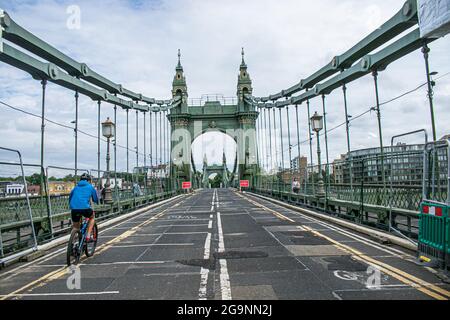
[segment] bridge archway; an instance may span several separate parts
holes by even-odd
[[[208,188],[210,184],[211,175],[215,174],[221,176],[221,184],[224,188],[232,186],[235,181],[235,177],[237,170],[237,142],[233,136],[218,129],[209,129],[195,138],[191,146],[192,158],[191,164],[195,179],[197,179],[196,184],[204,188]]]
[[[198,137],[209,132],[221,132],[229,136],[235,141],[237,146],[235,171],[238,179],[250,181],[251,186],[256,185],[257,174],[259,170],[257,155],[256,132],[256,121],[259,115],[253,103],[246,103],[246,95],[252,95],[252,83],[244,59],[244,51],[242,51],[242,61],[238,78],[237,97],[230,100],[217,95],[205,96],[197,103],[188,103],[188,92],[184,70],[181,64],[180,53],[172,90],[173,98],[181,94],[182,100],[171,109],[168,118],[171,124],[171,176],[177,180],[179,185],[184,181],[191,181],[195,184],[198,180],[197,169],[193,160],[192,145]]]

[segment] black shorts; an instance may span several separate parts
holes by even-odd
[[[76,223],[80,222],[81,218],[81,217],[88,218],[92,218],[93,216],[93,210],[91,209],[84,209],[80,210],[76,209],[71,211],[71,216],[72,222]]]

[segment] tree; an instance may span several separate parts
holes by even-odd
[[[211,187],[214,188],[220,188],[221,186],[222,181],[223,183],[222,175],[218,174],[211,180],[210,178]]]
[[[33,175],[26,177],[26,181],[31,185],[40,185],[41,181],[41,175],[38,173],[34,173]],[[19,178],[22,179],[22,177]]]

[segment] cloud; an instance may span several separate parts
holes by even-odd
[[[0,7],[8,11],[16,22],[80,62],[85,62],[94,70],[129,89],[152,97],[166,99],[170,97],[178,48],[182,49],[182,62],[185,70],[190,98],[196,98],[208,93],[220,93],[231,97],[235,96],[241,46],[246,48],[246,59],[253,82],[255,96],[265,96],[276,93],[291,86],[329,62],[332,57],[345,51],[402,8],[404,0],[386,1],[352,0],[298,1],[255,0],[205,1],[196,0],[136,1],[115,0],[95,1],[66,1],[48,0],[36,1],[0,0]],[[382,107],[383,138],[387,145],[393,135],[424,127],[430,132],[429,108],[425,88]],[[0,126],[0,145],[20,148],[27,162],[39,163],[40,123],[0,105],[3,125]],[[380,100],[386,101],[416,87],[426,81],[422,54],[418,51],[394,63],[379,76]],[[37,114],[41,113],[41,88],[39,83],[20,71],[0,63],[0,100]],[[46,126],[47,155],[46,160],[48,164],[73,166],[73,131],[50,125]],[[46,117],[70,126],[75,117],[73,92],[48,84]],[[348,85],[348,112],[355,117],[375,105],[373,79],[368,76]],[[368,138],[368,132],[378,133],[376,113],[372,112],[351,123],[351,149],[378,146],[378,138]],[[435,89],[436,119],[439,137],[447,133],[450,116],[446,108],[450,90],[450,76],[440,79]],[[449,41],[447,37],[431,43],[430,66],[442,75],[449,71],[448,63]],[[97,135],[97,104],[86,97],[80,97],[80,129]],[[330,129],[345,121],[342,91],[338,89],[327,97],[327,120]],[[87,167],[97,167],[97,143],[95,139],[80,135],[80,162]],[[330,159],[336,158],[347,149],[345,125],[328,134]],[[81,10],[81,29],[67,29],[67,6],[77,4]],[[300,141],[308,139],[308,120],[306,104],[299,106]],[[118,144],[126,145],[125,111],[118,110]],[[136,145],[134,114],[130,114],[130,149]],[[126,150],[118,149],[119,169],[126,170]],[[104,104],[101,110],[101,118],[113,117],[112,106]],[[294,111],[290,112],[292,140],[297,140]],[[322,112],[321,99],[312,99],[311,114],[316,110]],[[301,154],[309,154],[309,142],[301,145]],[[288,145],[288,132],[284,126],[284,146]],[[227,160],[234,159],[233,151],[227,150]],[[222,150],[215,150],[216,157],[221,158]],[[203,159],[202,154],[195,154],[196,159]],[[102,157],[106,147],[102,142]],[[293,148],[293,157],[299,153]],[[140,117],[140,129],[144,125]],[[314,148],[313,157],[315,162],[316,153]]]

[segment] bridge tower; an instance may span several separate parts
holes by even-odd
[[[202,134],[211,131],[218,131],[228,135],[236,141],[237,147],[237,162],[231,179],[227,176],[227,185],[233,182],[235,171],[239,173],[238,178],[251,181],[251,186],[256,185],[256,178],[258,170],[256,138],[256,121],[259,115],[253,104],[248,101],[245,95],[251,95],[253,91],[251,78],[247,70],[244,50],[242,50],[242,60],[237,85],[237,103],[232,105],[222,105],[220,101],[209,101],[204,104],[188,106],[188,92],[186,80],[181,62],[181,53],[178,51],[178,64],[172,86],[172,97],[182,97],[181,103],[171,109],[168,118],[171,123],[172,132],[171,137],[172,146],[171,157],[171,176],[178,181],[178,187],[184,181],[192,181],[192,171],[195,167],[192,160],[191,146],[194,140]],[[218,165],[219,174],[226,171],[226,166]]]
[[[247,70],[247,66],[245,62],[245,52],[243,47],[242,49],[242,61],[240,67],[240,72],[238,78],[237,91],[238,103],[240,112],[250,111],[251,105],[245,103],[244,98],[246,94],[253,94],[252,81],[249,74]]]
[[[222,168],[223,166],[222,179],[223,187],[225,188],[229,187],[229,178],[228,174],[227,161],[225,153],[225,149],[223,152],[223,157]]]
[[[247,180],[251,181],[252,186],[256,184],[257,170],[258,172],[256,141],[256,121],[259,115],[252,104],[246,102],[245,96],[253,93],[252,83],[245,60],[245,52],[243,47],[242,49],[242,61],[240,67],[240,72],[238,78],[237,88],[238,106],[238,118],[240,127],[237,141],[238,149],[239,176],[241,180]]]
[[[188,91],[186,79],[184,73],[184,69],[181,63],[181,52],[179,48],[178,53],[178,63],[175,70],[176,71],[172,85],[172,97],[181,96],[182,99],[180,104],[176,107],[170,110],[169,120],[172,128],[171,137],[172,143],[177,146],[172,147],[170,161],[172,162],[170,175],[176,179],[179,185],[184,181],[192,181],[191,164],[191,136],[189,131],[190,117],[188,111]]]
[[[174,113],[178,114],[187,113],[188,111],[187,109],[188,91],[186,80],[183,67],[181,64],[181,52],[182,51],[178,50],[178,63],[176,69],[176,73],[172,85],[172,97],[174,98],[178,96],[182,96],[182,101],[180,105],[176,108]]]
[[[202,184],[205,189],[209,188],[209,179],[208,164],[206,154],[204,155],[203,164],[203,175]]]

